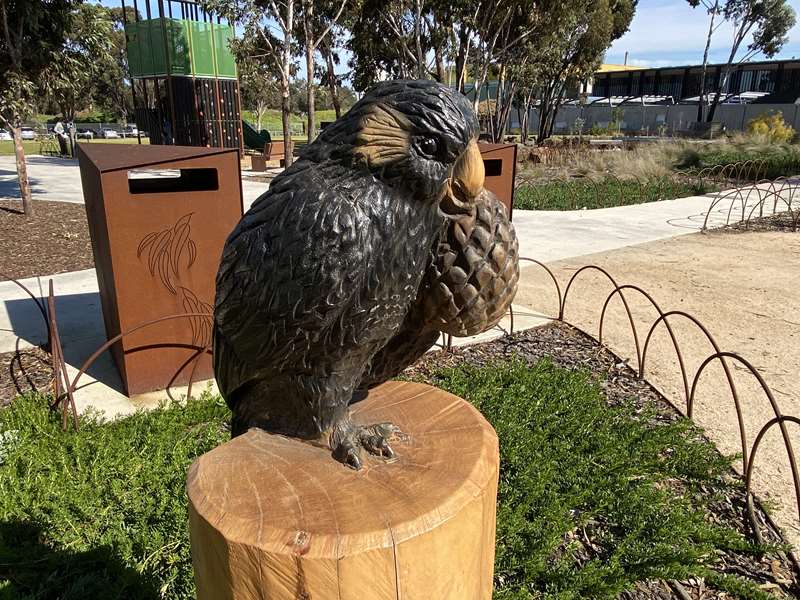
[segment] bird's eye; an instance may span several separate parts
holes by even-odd
[[[424,155],[428,157],[432,157],[438,154],[438,143],[436,138],[429,136],[425,136],[419,138],[417,142],[418,150]]]

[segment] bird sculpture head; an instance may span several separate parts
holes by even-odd
[[[316,142],[309,147],[304,155],[313,160],[332,160],[371,172],[374,177],[389,186],[405,188],[416,202],[437,203],[445,217],[470,212],[483,188],[484,166],[477,144],[479,125],[469,101],[461,94],[451,88],[433,81],[396,80],[379,84],[370,90],[344,117],[325,129]]]

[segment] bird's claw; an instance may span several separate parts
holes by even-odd
[[[400,434],[400,429],[390,423],[382,423],[369,426],[351,425],[348,431],[342,435],[333,450],[334,457],[341,462],[358,471],[362,466],[359,449],[363,447],[370,454],[388,459],[395,458],[395,454],[389,443],[393,437]]]

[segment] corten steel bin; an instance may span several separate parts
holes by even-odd
[[[512,216],[516,166],[517,148],[516,144],[501,144],[479,143],[479,148],[484,161],[485,173],[485,188],[494,193],[507,209],[510,220]]]
[[[78,145],[79,164],[106,331],[108,339],[150,320],[174,314],[212,312],[216,274],[225,239],[240,219],[243,211],[239,154],[236,149],[163,146],[96,144]],[[212,321],[209,317],[186,317],[161,322],[139,330],[113,345],[112,353],[128,395],[161,389],[173,385],[210,378],[213,372],[209,353],[203,353],[195,364],[191,359],[211,342]]]

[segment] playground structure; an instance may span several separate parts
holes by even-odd
[[[132,22],[124,0],[122,4],[129,69],[132,85],[136,124],[140,132],[147,132],[151,144],[236,148],[242,149],[244,142],[241,117],[240,96],[236,63],[228,44],[234,36],[234,28],[205,11],[196,0],[132,0]]]

